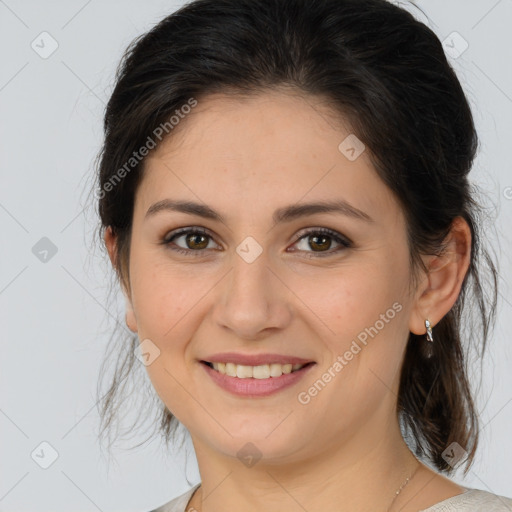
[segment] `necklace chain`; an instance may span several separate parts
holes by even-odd
[[[418,470],[420,466],[420,464],[418,464],[414,470],[395,493],[395,495],[386,512],[389,512],[391,509],[398,496],[405,487],[414,476]]]

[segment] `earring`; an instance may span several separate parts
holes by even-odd
[[[427,339],[429,342],[433,342],[432,327],[430,322],[427,318],[425,321],[425,326],[427,330],[426,335]]]

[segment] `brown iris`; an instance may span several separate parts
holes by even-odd
[[[203,246],[200,242],[199,244],[201,246],[191,247],[189,248],[194,249],[203,249],[207,247],[208,243],[208,236],[198,233],[189,233],[186,237],[187,246],[189,245],[189,241],[193,241],[193,243],[196,243],[198,238],[202,238],[203,240]]]
[[[330,248],[331,242],[329,241],[330,237],[329,236],[321,235],[315,235],[309,237],[310,243],[310,245],[313,249],[318,248],[322,251]],[[327,240],[327,247],[323,246],[322,248],[318,242],[317,244],[316,240],[321,239],[324,244],[325,244]],[[315,240],[312,243],[311,240]]]

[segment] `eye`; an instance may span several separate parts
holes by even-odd
[[[209,242],[213,240],[210,234],[202,228],[196,227],[192,227],[190,228],[185,228],[166,236],[162,243],[167,246],[172,250],[187,255],[199,256],[204,249],[208,249]],[[180,239],[184,239],[184,247],[176,245],[175,241]]]
[[[300,233],[297,240],[294,245],[302,244],[302,248],[299,247],[300,251],[309,252],[308,258],[321,257],[329,256],[342,251],[345,249],[352,247],[352,242],[338,233],[326,228],[316,228],[308,231]],[[335,250],[328,250],[331,248],[333,239],[340,247]],[[319,250],[307,251],[308,247]],[[296,252],[294,250],[290,252]]]

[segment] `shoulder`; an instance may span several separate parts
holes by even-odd
[[[443,501],[421,512],[512,512],[512,499],[494,494],[486,491],[475,489],[466,488],[463,493]]]
[[[199,483],[184,493],[170,501],[155,509],[149,512],[187,512],[186,507],[195,490],[199,487],[200,483]],[[194,512],[194,510],[189,511]]]
[[[476,489],[465,489],[465,492],[456,496],[447,499],[433,506],[420,512],[512,512],[512,499],[485,491]],[[186,492],[154,510],[149,512],[187,512],[186,507],[195,490],[199,487],[199,483]]]

